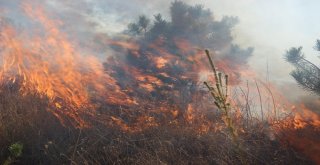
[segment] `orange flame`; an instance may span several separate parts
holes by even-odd
[[[108,101],[115,103],[121,103],[125,104],[134,102],[126,97],[126,94],[122,93],[113,78],[104,73],[102,64],[97,59],[92,56],[82,56],[76,51],[76,47],[68,40],[64,33],[60,32],[58,26],[61,22],[49,19],[45,12],[38,6],[36,8],[26,3],[22,5],[24,11],[33,21],[41,24],[45,34],[36,36],[21,32],[17,33],[13,27],[6,25],[0,32],[1,39],[0,44],[5,49],[0,53],[2,57],[0,75],[1,84],[5,85],[9,83],[19,83],[21,94],[35,93],[42,97],[48,98],[52,107],[50,110],[63,122],[65,116],[69,117],[75,125],[82,127],[89,126],[80,116],[84,114],[89,115],[94,115],[94,107],[90,100],[93,93],[99,95],[107,95]],[[113,93],[117,93],[122,98],[112,99]],[[91,93],[87,92],[90,87]],[[105,90],[109,86],[110,90]]]

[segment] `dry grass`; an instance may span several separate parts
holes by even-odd
[[[108,124],[91,119],[92,127],[80,130],[73,127],[65,127],[48,111],[49,105],[45,98],[41,98],[36,95],[29,94],[24,96],[20,95],[16,84],[12,85],[5,85],[1,87],[0,96],[0,163],[4,162],[10,154],[8,148],[12,143],[20,142],[24,146],[22,154],[14,164],[153,164],[259,164],[312,164],[312,162],[296,152],[289,145],[283,145],[277,140],[271,140],[265,121],[255,120],[240,116],[235,122],[227,102],[227,91],[221,92],[223,88],[220,74],[216,74],[217,88],[208,87],[215,97],[216,101],[221,98],[220,103],[216,103],[222,112],[209,111],[197,121],[195,120],[190,124],[183,118],[189,114],[183,114],[176,118],[167,118],[159,113],[151,114],[159,124],[158,126],[148,127],[135,132],[124,131],[119,126],[113,124],[111,119]],[[111,115],[130,121],[147,112],[141,110],[121,109],[121,112],[109,106],[100,106],[101,113],[99,118],[105,118],[107,123]],[[207,122],[225,124],[225,129],[213,130],[198,132],[202,120]],[[221,120],[220,115],[228,120]],[[246,124],[250,119],[251,125]],[[131,122],[127,122],[130,128]]]
[[[1,111],[0,133],[1,137],[0,145],[1,151],[1,162],[3,162],[9,154],[7,148],[11,144],[18,141],[24,145],[23,153],[16,164],[238,164],[240,160],[238,153],[234,148],[233,143],[224,131],[210,132],[200,134],[194,129],[195,125],[177,125],[163,124],[160,126],[143,130],[142,132],[132,133],[123,132],[118,127],[108,127],[97,123],[93,128],[80,130],[72,128],[63,127],[50,113],[46,111],[47,104],[45,100],[31,95],[21,97],[15,89],[7,88],[1,92],[1,99],[0,103]],[[244,158],[247,164],[310,164],[311,162],[299,156],[293,150],[282,145],[279,142],[270,140],[258,124],[239,134],[239,139],[245,152]]]

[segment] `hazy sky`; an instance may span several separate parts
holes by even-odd
[[[257,69],[264,70],[260,67],[266,64],[266,59],[269,58],[269,64],[271,73],[277,74],[273,77],[279,79],[281,75],[285,78],[289,69],[286,64],[282,62],[285,50],[293,46],[303,46],[306,54],[312,61],[316,62],[317,58],[316,53],[313,49],[316,40],[320,35],[320,22],[316,20],[320,17],[320,12],[319,8],[320,4],[320,0],[247,0],[212,0],[208,1],[204,0],[200,0],[199,3],[204,3],[215,11],[215,14],[219,16],[224,15],[234,15],[239,17],[240,22],[235,29],[234,35],[237,43],[247,46],[255,46],[255,55],[251,61],[252,65]]]
[[[319,8],[320,4],[320,0],[211,0],[209,1],[203,0],[196,1],[205,4],[213,10],[217,16],[226,15],[234,15],[239,17],[240,22],[236,27],[234,33],[235,41],[245,46],[254,46],[255,48],[254,56],[250,60],[251,67],[255,70],[265,75],[267,68],[267,60],[269,64],[269,72],[270,80],[274,83],[281,84],[281,85],[287,94],[293,91],[297,92],[296,90],[292,90],[292,88],[298,88],[293,78],[288,75],[293,68],[283,60],[283,55],[288,48],[295,46],[303,46],[303,50],[308,58],[314,63],[318,64],[317,52],[313,49],[316,39],[320,37],[320,23],[318,20],[320,16],[320,12]],[[289,84],[287,86],[282,84]],[[292,93],[294,96],[296,93]]]

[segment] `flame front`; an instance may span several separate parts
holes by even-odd
[[[1,85],[6,86],[12,84],[19,86],[19,90],[23,96],[28,93],[38,94],[40,97],[49,99],[50,108],[48,109],[59,118],[63,122],[65,117],[73,120],[73,124],[81,127],[88,126],[86,122],[79,117],[84,114],[89,115],[93,115],[94,106],[91,102],[91,95],[108,97],[110,102],[120,104],[124,104],[131,101],[120,91],[113,79],[104,72],[102,64],[97,59],[92,56],[85,56],[76,51],[77,48],[68,40],[64,33],[60,32],[58,25],[61,25],[61,22],[49,19],[45,12],[39,6],[35,7],[23,3],[22,7],[24,11],[33,22],[40,24],[42,29],[36,29],[43,31],[44,34],[35,32],[32,34],[25,32],[18,32],[14,27],[7,24],[0,30],[0,44],[3,49],[1,51],[1,64],[2,68],[0,72]],[[122,98],[112,99],[115,93]],[[108,93],[106,90],[108,87]]]
[[[205,115],[208,111],[212,112],[215,108],[210,102],[206,91],[201,90],[198,84],[203,77],[210,79],[207,61],[200,48],[195,48],[191,42],[182,38],[175,38],[168,44],[165,38],[160,37],[153,42],[142,45],[134,39],[127,40],[123,39],[115,40],[102,36],[96,37],[105,46],[113,46],[118,51],[116,55],[109,56],[104,65],[95,56],[81,53],[80,48],[59,29],[64,24],[58,20],[51,19],[45,11],[39,6],[34,6],[24,3],[21,7],[30,20],[40,28],[33,31],[22,30],[8,23],[1,23],[0,36],[0,55],[1,59],[0,82],[2,88],[16,86],[21,95],[34,94],[48,101],[48,111],[52,112],[63,124],[69,123],[76,127],[90,127],[90,121],[83,119],[88,116],[104,124],[118,125],[125,132],[138,132],[151,127],[158,127],[163,123],[191,125],[200,133],[212,131],[219,131],[223,129],[221,123],[212,121]],[[261,116],[257,115],[270,123],[276,132],[280,130],[288,130],[290,136],[281,137],[295,144],[297,148],[302,149],[314,159],[320,162],[313,153],[317,149],[305,150],[312,145],[320,148],[318,140],[298,137],[295,130],[308,130],[310,126],[318,131],[320,126],[320,120],[319,115],[313,112],[304,105],[296,106],[288,101],[276,88],[269,84],[258,81],[261,86],[259,92],[260,97],[266,100],[260,100],[261,108]],[[249,108],[244,103],[248,104],[249,92],[244,91],[248,86],[241,84],[241,79],[255,79],[259,80],[255,73],[225,57],[220,57],[217,52],[216,62],[219,70],[228,73],[231,78],[231,85],[239,85],[242,94],[234,99],[230,100],[235,111],[235,121],[240,123],[239,118],[249,114],[241,111],[242,107]],[[140,109],[135,112],[129,112],[135,120],[131,123],[115,115],[107,115],[103,116],[96,115],[100,105],[105,105],[117,109]],[[294,114],[287,119],[283,115],[294,110]],[[271,102],[272,106],[266,108],[262,106]],[[176,51],[170,51],[168,47],[175,47]],[[250,94],[258,97],[258,92]],[[255,86],[259,89],[257,81]],[[239,130],[244,131],[240,126]]]

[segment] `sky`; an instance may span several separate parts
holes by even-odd
[[[303,51],[308,59],[316,64],[319,64],[317,53],[313,49],[316,39],[320,37],[320,22],[316,20],[320,17],[319,5],[320,7],[320,1],[316,0],[246,0],[209,0],[211,1],[201,0],[197,3],[202,3],[213,10],[217,16],[228,15],[238,16],[240,20],[239,24],[235,27],[234,32],[235,41],[241,45],[246,46],[251,46],[255,47],[254,55],[250,60],[250,64],[252,68],[262,75],[267,75],[267,68],[269,69],[269,80],[281,86],[285,93],[289,93],[293,91],[292,88],[298,88],[294,80],[289,74],[293,67],[282,58],[288,48],[301,46],[303,47]],[[301,90],[300,90],[302,95],[309,95]]]
[[[239,17],[240,22],[236,27],[234,33],[235,41],[240,44],[246,46],[255,46],[255,55],[251,61],[252,66],[259,70],[263,70],[262,65],[266,65],[268,58],[269,64],[270,72],[276,75],[274,78],[280,80],[281,76],[286,77],[286,75],[291,68],[287,63],[283,63],[283,55],[288,48],[295,46],[303,46],[303,49],[309,59],[316,62],[317,58],[316,53],[313,49],[316,40],[320,35],[320,22],[316,21],[320,17],[320,12],[317,6],[320,6],[320,1],[314,0],[267,0],[269,1],[261,0],[217,0],[207,1],[203,0],[198,3],[204,3],[215,11],[216,15],[234,15]]]

